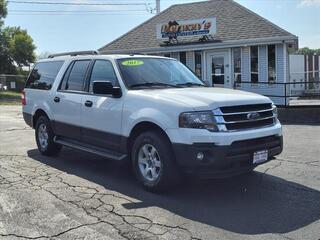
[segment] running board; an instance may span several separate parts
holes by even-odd
[[[125,159],[127,156],[128,155],[124,154],[108,150],[107,150],[103,148],[97,147],[87,144],[79,142],[78,141],[55,136],[54,138],[54,142],[71,148],[87,152],[98,155],[104,157],[114,160],[120,161]]]

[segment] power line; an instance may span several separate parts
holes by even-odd
[[[13,13],[9,15],[24,16],[82,16],[80,15],[87,16],[99,16],[99,15],[103,16],[107,16],[114,15],[114,16],[121,15],[126,15],[131,16],[135,15],[140,16],[145,16],[145,14],[137,13],[130,13],[132,14],[126,13],[103,13],[105,14],[99,13],[85,13],[81,14],[75,13],[66,14],[52,13],[17,13]]]
[[[83,6],[138,6],[136,5],[145,6],[149,4],[139,2],[125,3],[84,3],[62,2],[58,2],[32,1],[21,1],[9,0],[8,3],[19,4],[33,4],[52,5],[64,5]]]
[[[9,13],[13,12],[14,13],[99,13],[118,12],[146,12],[146,10],[144,9],[120,9],[118,10],[84,10],[86,11],[68,10],[9,10]]]

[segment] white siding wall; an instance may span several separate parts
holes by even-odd
[[[241,83],[236,87],[243,90],[271,96],[284,96],[285,92],[285,86],[277,84],[268,84],[268,50],[266,45],[260,45],[259,48],[259,83],[267,83],[265,84],[261,84]],[[276,83],[282,83],[287,82],[289,78],[289,67],[288,54],[287,49],[284,49],[285,45],[283,44],[276,44],[276,69],[277,75]],[[241,79],[244,82],[251,82],[250,71],[251,73],[250,64],[250,47],[242,47],[241,72],[242,70]],[[186,64],[190,69],[195,70],[194,53],[193,51],[187,51],[186,54]],[[285,104],[285,99],[282,97],[270,97],[276,104],[283,105]],[[171,53],[171,57],[179,60],[179,54],[180,53],[176,52]],[[205,71],[206,67],[205,55],[203,55],[202,69]],[[231,62],[233,73],[233,57]],[[234,74],[232,73],[231,77],[233,78]]]
[[[186,66],[190,68],[193,71],[195,71],[195,64],[194,57],[194,53],[193,51],[190,51],[186,52]]]
[[[285,86],[277,84],[259,84],[243,83],[237,87],[243,90],[253,92],[264,95],[275,96],[284,96],[285,92]],[[278,44],[276,47],[276,64],[277,78],[276,82],[285,82],[285,69],[287,66],[285,59],[287,57],[287,53],[285,53],[282,44]],[[263,45],[259,47],[259,83],[268,83],[268,65],[267,46]],[[242,81],[246,82],[251,81],[250,74],[251,71],[250,66],[250,47],[242,47],[242,64],[241,62],[242,69]],[[282,97],[270,97],[276,104],[283,105],[285,104],[285,99]]]
[[[250,50],[249,47],[243,47],[242,50],[241,68],[242,73],[241,78],[242,81],[250,81],[250,53],[249,55]]]
[[[268,71],[267,66],[268,62],[267,50],[267,46],[259,46],[259,82],[268,82]]]
[[[276,60],[277,78],[277,82],[285,82],[284,75],[285,68],[288,67],[285,64],[285,57],[287,57],[288,56],[284,56],[284,51],[283,46],[282,44],[278,44],[276,47],[276,54],[277,58]]]
[[[291,55],[289,56],[290,74],[290,81],[293,82],[301,82],[306,81],[305,76],[305,56],[303,55]],[[304,84],[300,83],[301,84],[296,84],[290,85],[290,91],[292,95],[302,94],[304,90]]]

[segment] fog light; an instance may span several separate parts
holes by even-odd
[[[202,152],[198,152],[196,156],[196,158],[198,161],[202,161],[204,157],[204,153]]]

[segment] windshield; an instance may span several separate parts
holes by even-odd
[[[127,58],[117,60],[120,71],[123,79],[126,85],[129,89],[140,88],[149,88],[186,87],[200,87],[206,85],[194,75],[188,68],[178,61],[172,59],[156,58]]]

